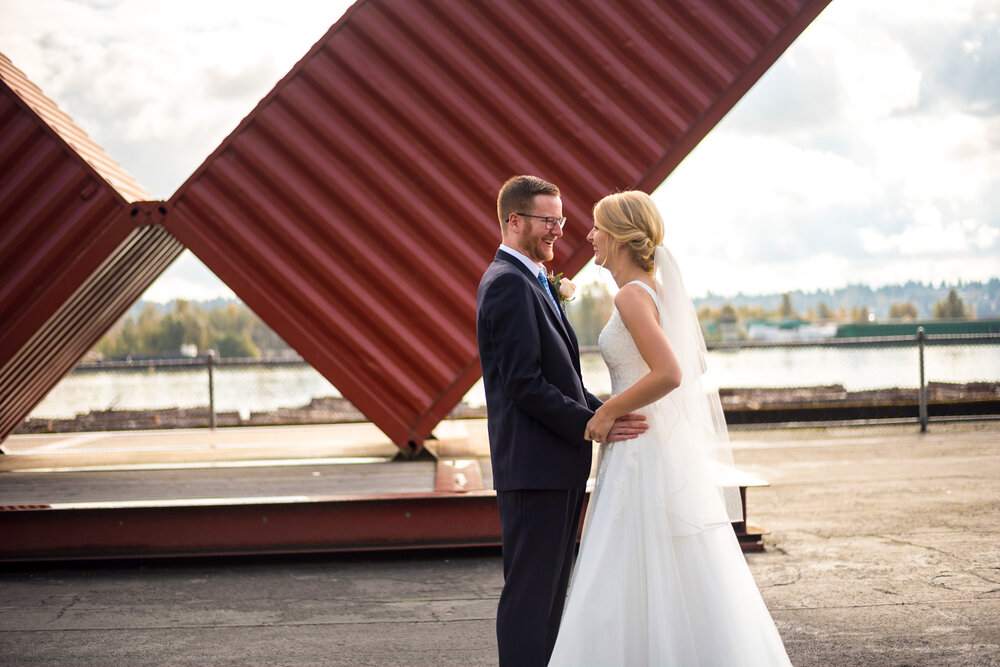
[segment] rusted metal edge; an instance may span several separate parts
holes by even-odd
[[[35,506],[9,506],[0,511],[0,563],[47,561],[328,553],[500,546],[501,532],[495,492],[484,490],[461,493],[442,493],[333,496],[298,502],[255,502],[177,506],[46,509]],[[763,551],[765,529],[742,521],[732,524],[743,552]]]
[[[501,525],[493,492],[470,492],[317,498],[306,502],[86,509],[21,509],[0,512],[0,562],[257,554],[280,554],[499,545]]]

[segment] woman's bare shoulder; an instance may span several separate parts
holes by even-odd
[[[630,283],[621,287],[614,297],[614,305],[625,320],[649,314],[656,316],[658,312],[654,300],[647,290],[638,284]]]

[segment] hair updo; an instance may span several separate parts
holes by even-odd
[[[650,195],[640,191],[625,191],[606,196],[595,204],[593,213],[594,225],[618,241],[627,243],[633,262],[649,274],[653,271],[655,248],[663,242],[664,228],[662,219]]]

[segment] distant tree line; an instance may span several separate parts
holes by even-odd
[[[204,309],[196,303],[184,300],[176,300],[165,310],[147,302],[136,312],[131,313],[116,324],[96,345],[91,356],[99,358],[118,359],[130,357],[176,357],[183,354],[203,354],[212,349],[221,357],[248,357],[277,356],[287,353],[289,346],[251,311],[245,305],[232,302],[209,309]]]
[[[981,282],[958,282],[950,284],[941,283],[936,285],[911,281],[906,283],[873,288],[866,285],[856,284],[837,289],[808,292],[797,290],[786,292],[799,313],[808,313],[810,309],[819,317],[821,308],[825,306],[838,321],[847,321],[854,307],[860,312],[863,307],[879,321],[901,318],[890,311],[894,305],[912,304],[917,315],[910,315],[917,320],[937,317],[935,310],[937,304],[947,299],[952,290],[964,301],[966,317],[993,318],[1000,317],[1000,277]],[[780,308],[784,294],[746,295],[723,296],[710,293],[695,299],[696,307],[709,306],[716,310],[728,302],[737,308],[742,305],[754,308],[759,306],[766,312],[772,312]]]
[[[212,349],[221,357],[267,357],[284,356],[293,352],[285,342],[246,306],[237,302],[213,302],[209,308],[187,300],[176,300],[166,307],[150,303],[142,303],[112,328],[91,351],[90,358],[121,359],[129,357],[175,357],[185,354],[201,355]],[[794,305],[795,293],[789,292],[781,295],[776,308],[767,309],[759,305],[724,303],[717,307],[705,304],[697,310],[708,339],[719,336],[709,332],[719,323],[735,328],[740,322],[797,319],[819,324],[828,323],[868,322],[873,318],[867,305],[832,308],[822,301],[800,313]],[[580,286],[574,299],[567,304],[567,313],[582,346],[597,346],[599,333],[610,317],[613,309],[613,294],[604,283],[594,282]],[[933,308],[934,317],[941,319],[962,319],[975,317],[975,308],[968,306],[953,288],[945,298],[938,301]],[[911,301],[891,304],[888,312],[890,321],[912,321],[918,319],[918,309]]]
[[[861,323],[874,321],[875,317],[867,305],[841,306],[835,310],[822,301],[800,313],[793,302],[793,293],[788,292],[781,295],[777,308],[769,309],[759,305],[724,303],[720,306],[702,305],[698,310],[698,316],[708,339],[718,339],[721,335],[718,324],[734,327],[739,323],[759,321],[781,321],[800,320],[807,323],[822,324]],[[568,304],[567,311],[581,345],[588,346],[596,345],[599,333],[610,316],[613,308],[613,297],[609,289],[602,283],[592,283],[584,286],[577,294],[576,298]],[[946,298],[939,300],[933,307],[934,319],[967,319],[975,317],[975,309],[965,303],[953,288]],[[917,306],[909,301],[891,304],[888,310],[888,321],[914,321],[919,319]]]
[[[853,306],[849,309],[842,306],[835,311],[824,302],[819,302],[815,308],[809,308],[804,312],[800,312],[793,303],[791,293],[783,293],[781,297],[780,305],[773,310],[757,305],[734,305],[726,302],[719,309],[704,304],[698,311],[699,319],[703,324],[707,322],[732,322],[753,320],[768,321],[780,321],[797,320],[816,323],[841,322],[865,322],[871,319],[868,306]],[[908,309],[913,309],[912,304],[908,304]]]

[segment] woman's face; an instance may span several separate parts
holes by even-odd
[[[594,262],[598,265],[605,268],[610,258],[610,253],[613,246],[614,239],[609,234],[598,228],[595,225],[589,233],[587,239],[592,243],[594,250]]]

